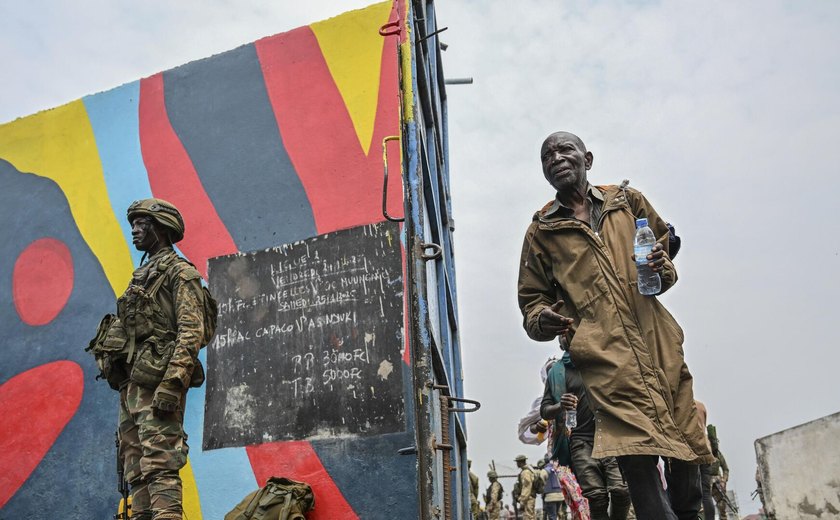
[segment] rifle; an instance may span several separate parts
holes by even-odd
[[[125,478],[125,473],[123,463],[120,454],[120,440],[118,429],[115,434],[116,457],[117,463],[118,491],[122,497],[121,502],[122,506],[114,516],[114,520],[129,520],[129,485]]]
[[[724,488],[720,484],[719,480],[714,480],[712,485],[718,492],[722,498],[724,502],[731,512],[735,513],[737,515],[739,512],[733,505],[729,499]]]

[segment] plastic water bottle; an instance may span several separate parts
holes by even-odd
[[[654,272],[648,265],[648,261],[647,257],[651,252],[653,247],[656,243],[656,239],[652,231],[648,226],[648,222],[646,218],[641,218],[636,220],[636,230],[634,244],[634,253],[636,262],[638,277],[638,290],[643,295],[653,295],[658,294],[661,290],[661,281],[659,273]]]
[[[577,425],[576,410],[566,410],[565,425],[566,429],[571,431],[572,429],[576,428]]]

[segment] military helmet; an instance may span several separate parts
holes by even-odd
[[[185,228],[183,219],[178,209],[171,203],[162,199],[156,198],[136,200],[129,207],[127,211],[127,218],[129,223],[135,218],[139,216],[147,216],[153,219],[157,223],[165,228],[172,243],[176,243],[183,239]]]
[[[528,459],[527,458],[525,455],[519,454],[521,455],[517,455],[514,460],[517,462],[524,462]]]
[[[498,476],[496,472],[492,470],[490,470],[489,472],[488,470],[487,477],[490,478],[497,478]]]

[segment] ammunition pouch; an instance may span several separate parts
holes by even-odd
[[[143,341],[136,349],[135,355],[131,365],[130,380],[142,386],[151,389],[157,388],[164,376],[175,349],[175,339],[162,339],[152,336]]]
[[[117,300],[118,314],[122,319],[127,330],[132,331],[137,341],[140,341],[153,335],[155,330],[155,309],[159,307],[154,300],[154,296],[147,293],[143,288],[136,286],[131,286],[124,295]]]
[[[126,332],[119,319],[111,314],[106,314],[97,328],[96,334],[85,350],[91,353],[94,357],[100,372],[96,379],[105,379],[113,390],[117,390],[128,378],[126,365],[128,340]]]
[[[191,377],[189,387],[192,388],[196,388],[201,387],[204,383],[206,379],[204,368],[200,360],[196,357],[194,368]]]

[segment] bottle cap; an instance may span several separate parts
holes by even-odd
[[[648,226],[648,222],[647,218],[638,218],[640,219],[636,219],[636,227],[637,229]]]

